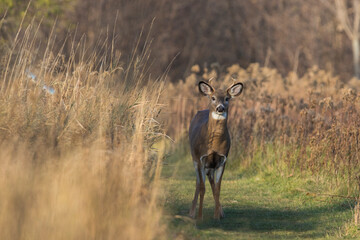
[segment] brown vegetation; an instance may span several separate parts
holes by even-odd
[[[134,40],[143,29],[150,32],[152,43],[152,73],[162,74],[175,57],[170,76],[174,82],[190,73],[191,65],[218,62],[225,67],[238,62],[243,68],[256,61],[263,66],[274,68],[284,75],[293,70],[301,76],[310,68],[315,65],[341,76],[346,81],[354,75],[352,42],[355,37],[357,23],[354,17],[353,0],[324,0],[320,1],[304,0],[296,0],[218,1],[214,0],[206,1],[169,1],[141,0],[135,1],[121,0],[93,1],[33,0],[29,9],[31,16],[36,15],[36,19],[26,18],[25,22],[43,22],[39,32],[39,38],[49,37],[56,16],[58,16],[56,33],[58,45],[62,45],[64,39],[68,37],[86,40],[88,48],[104,53],[101,44],[114,45],[114,51],[106,49],[108,56],[121,54],[121,61],[127,62],[131,55],[135,45]],[[20,23],[26,4],[21,1],[9,0],[12,4],[0,29],[0,39],[7,38],[6,45],[11,45],[11,40],[16,34],[17,27]],[[345,2],[342,16],[347,18],[339,18],[335,8],[335,2]],[[66,57],[71,56],[72,45],[69,41],[63,50]],[[0,4],[0,19],[7,8],[6,4]],[[140,47],[146,46],[144,38],[140,43]],[[151,29],[148,27],[155,21]],[[137,48],[138,54],[142,48]],[[350,28],[354,34],[349,33]],[[99,36],[103,36],[100,41]]]

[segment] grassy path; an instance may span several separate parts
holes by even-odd
[[[166,190],[165,210],[170,222],[170,235],[175,239],[301,239],[305,238],[312,239],[339,239],[339,230],[350,220],[352,215],[349,200],[317,196],[309,193],[320,192],[326,192],[325,186],[317,183],[311,179],[289,178],[277,177],[273,175],[259,174],[254,176],[236,175],[228,169],[225,173],[222,187],[221,200],[226,218],[219,221],[213,219],[214,204],[210,186],[207,182],[204,204],[204,218],[202,222],[193,220],[187,217],[190,205],[193,197],[195,186],[195,177],[190,160],[186,160],[169,163],[163,168],[163,180]]]

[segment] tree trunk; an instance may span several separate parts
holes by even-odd
[[[354,70],[354,74],[356,78],[360,79],[360,72],[359,59],[360,49],[359,42],[359,38],[358,36],[354,36],[354,38],[352,40],[352,46],[353,58]]]

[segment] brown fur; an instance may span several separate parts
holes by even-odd
[[[191,122],[189,132],[190,141],[191,149],[191,153],[194,159],[200,159],[201,156],[205,155],[209,155],[213,153],[216,153],[227,156],[230,148],[230,136],[227,127],[227,120],[215,120],[209,115],[211,114],[209,110],[204,110],[202,111],[198,111],[197,113]]]

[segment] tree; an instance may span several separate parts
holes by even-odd
[[[356,78],[360,79],[360,37],[359,26],[360,28],[360,0],[334,0],[334,7],[330,4],[328,0],[322,0],[323,4],[332,10],[336,16],[340,24],[346,35],[350,40],[352,44],[353,64],[354,70],[354,74]]]

